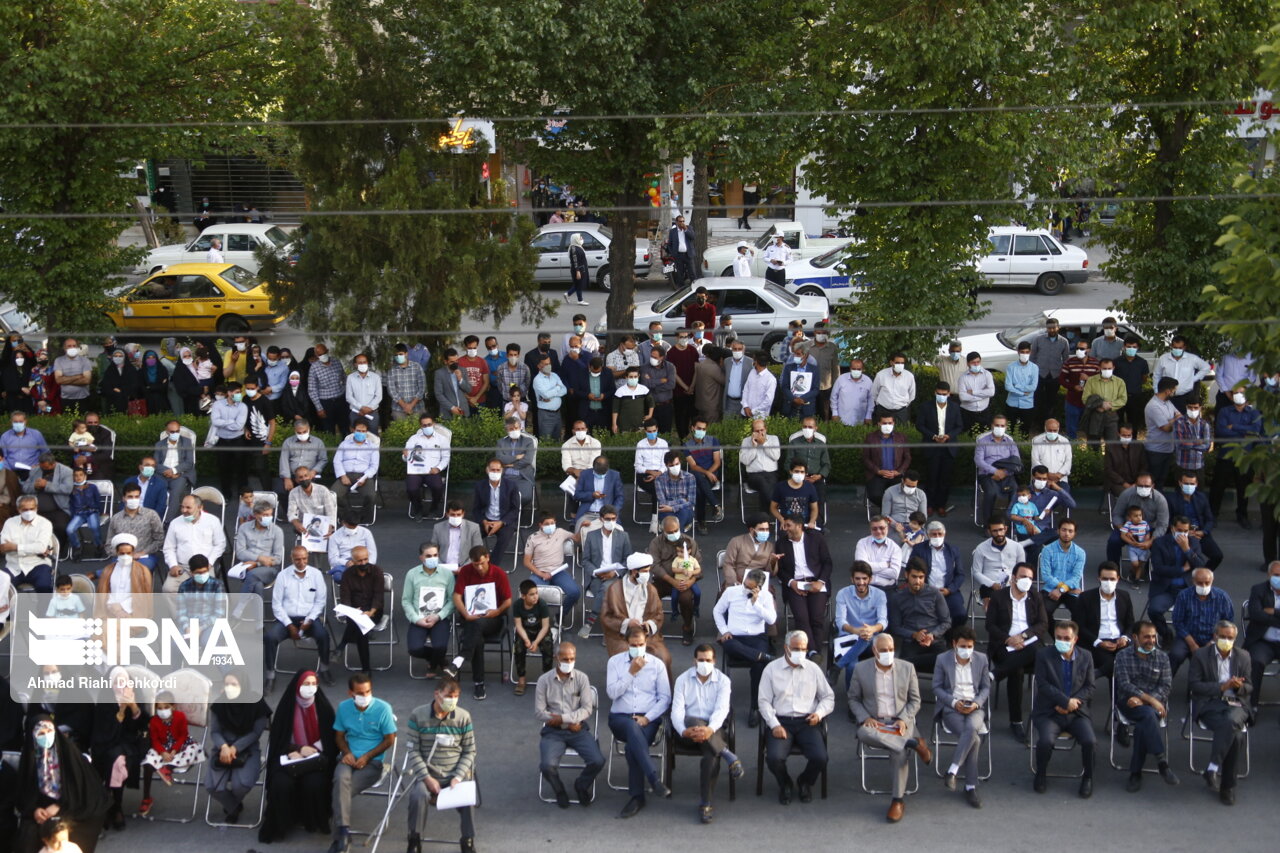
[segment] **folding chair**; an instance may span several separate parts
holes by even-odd
[[[634,524],[648,524],[651,520],[643,520],[639,517],[640,505],[641,500],[643,497],[650,506],[650,517],[656,510],[656,498],[650,498],[649,493],[640,487],[641,472],[637,471],[634,473],[632,501],[632,519]]]
[[[375,784],[360,792],[359,796],[381,797],[387,799],[379,821],[371,831],[365,831],[349,827],[350,836],[366,836],[365,846],[376,848],[389,822],[390,814],[396,802],[396,793],[399,786],[398,781],[399,773],[395,763],[399,742],[398,734],[387,753],[383,755],[381,776]]]
[[[889,795],[893,793],[892,788],[884,789],[872,788],[868,787],[867,761],[889,761],[891,757],[890,752],[886,749],[866,744],[858,739],[857,744],[857,753],[860,764],[861,787],[864,793],[875,795]],[[915,794],[919,788],[918,754],[914,750],[910,750],[908,785],[903,794],[908,795]]]
[[[302,636],[295,640],[290,640],[295,650],[312,651],[319,655],[319,647],[313,636]],[[278,664],[280,652],[284,642],[277,645],[272,664],[272,673],[291,674],[297,670],[281,670]],[[326,630],[329,634],[331,645],[341,639],[336,637],[326,615],[322,614],[320,621],[324,624]],[[319,664],[324,662],[317,657],[318,662],[315,671],[319,672]]]
[[[209,512],[209,505],[215,506],[225,529],[226,511],[226,499],[217,488],[210,486],[201,486],[193,489],[190,493],[201,500],[205,510]]]
[[[1110,766],[1115,770],[1125,770],[1128,766],[1117,763],[1115,754],[1117,729],[1122,726],[1128,729],[1132,728],[1133,722],[1125,715],[1123,709],[1117,707],[1115,681],[1113,676],[1110,686],[1110,695],[1111,711],[1108,722],[1109,736],[1109,743],[1108,758]],[[1165,748],[1165,756],[1168,757],[1168,720],[1166,707],[1166,716],[1158,721]],[[1144,767],[1143,773],[1158,773],[1158,768]]]
[[[97,590],[96,585],[87,575],[76,573],[69,576],[71,580],[73,594],[78,595],[91,595],[96,594]]]
[[[746,524],[746,496],[759,494],[749,486],[746,476],[745,466],[739,457],[738,466],[739,482],[740,484],[739,493],[740,515],[742,524]]]
[[[278,757],[271,754],[269,747],[269,733],[264,733],[260,743],[262,747],[260,766],[258,776],[253,788],[258,789],[259,797],[259,806],[256,820],[252,824],[241,821],[234,824],[212,818],[212,811],[215,801],[211,795],[206,798],[205,822],[208,826],[223,829],[233,828],[240,829],[255,829],[262,823],[265,813],[265,781],[268,762],[272,760],[278,761]],[[206,773],[210,758],[201,764],[202,771]],[[245,801],[254,793],[251,791],[246,794]]]
[[[448,501],[448,494],[450,478],[450,468],[446,467],[441,471],[444,487],[441,501],[439,502],[440,514],[435,516],[429,516],[430,520],[435,521],[442,520],[445,516],[446,509]],[[407,515],[411,512],[412,504],[410,503],[405,510]],[[436,428],[438,430],[442,429],[438,424]],[[419,499],[421,504],[421,492],[420,490]],[[424,483],[423,490],[427,489]]]
[[[4,640],[12,630],[14,622],[14,608],[16,603],[17,593],[17,588],[11,585],[7,592],[5,603],[7,605],[9,617],[0,623],[0,645]]]
[[[724,591],[723,576],[723,566],[727,551],[723,549],[717,552],[716,561],[716,574],[715,578],[716,584],[716,595],[717,601]]]
[[[766,753],[766,738],[771,736],[768,727],[762,722],[758,729],[756,764],[757,765],[756,796],[763,796],[763,782],[766,765],[765,757]],[[828,779],[830,762],[821,772],[820,779],[821,788],[820,792],[822,800],[828,797]],[[819,725],[820,731],[824,746],[828,746],[828,721],[824,718]],[[788,756],[802,756],[801,752],[793,738],[788,738],[790,745]]]
[[[615,784],[613,776],[613,768],[615,764],[615,758],[623,758],[619,763],[625,767],[625,743],[616,739],[611,733],[606,772],[606,780],[611,789],[617,791],[625,791],[629,789],[625,779],[623,784]],[[649,750],[649,756],[657,766],[659,777],[664,783],[668,781],[666,774],[667,766],[667,739],[660,730]],[[662,722],[662,728],[666,727],[668,723]]]
[[[117,434],[115,430],[103,424],[98,425],[109,435],[111,442],[111,447],[109,453],[109,457],[113,462],[115,459],[117,439]]]
[[[586,765],[579,753],[571,747],[567,747],[559,765],[559,770],[582,770]],[[599,717],[600,713],[598,689],[592,685],[591,690],[595,712],[591,731],[599,738]],[[546,780],[539,771],[538,795],[540,800],[545,803],[555,803],[556,798],[545,793]],[[594,800],[596,788],[596,780],[592,779],[592,796]],[[570,802],[577,805],[580,800],[571,798]],[[565,763],[564,759],[577,759],[572,763]]]
[[[184,668],[171,673],[169,677],[177,683],[174,690],[176,701],[175,707],[186,716],[189,732],[194,739],[198,728],[198,741],[201,754],[205,755],[208,745],[208,705],[213,687],[211,679],[196,670]],[[206,762],[201,761],[184,768],[174,768],[173,785],[192,788],[191,809],[190,814],[184,817],[170,817],[158,816],[154,807],[144,818],[151,821],[189,823],[197,817],[200,792]]]
[[[352,511],[360,513],[362,517],[367,502],[371,502],[371,520],[367,523],[361,522],[362,526],[370,527],[376,523],[378,506],[380,502],[379,479],[377,475],[353,493],[348,492],[348,501]]]
[[[549,621],[549,634],[553,648],[558,644],[564,628],[563,621],[565,609],[563,605],[563,591],[555,585],[538,585],[539,601],[547,605],[550,612]],[[517,678],[514,667],[514,651],[513,651],[506,675],[508,681],[514,683]],[[514,620],[510,620],[512,635],[510,641],[513,649],[517,640],[514,634]],[[536,650],[527,655],[527,658],[537,654]]]
[[[114,510],[114,497],[115,495],[114,484],[111,480],[88,480],[89,483],[93,485],[98,489],[101,500],[101,505],[100,513],[104,519],[103,523],[110,519]]]
[[[1209,732],[1208,728],[1196,718],[1194,697],[1188,697],[1188,711],[1183,723],[1183,739],[1189,740],[1188,757],[1188,765],[1191,772],[1198,774],[1203,773],[1207,764],[1197,767],[1196,760],[1196,748],[1198,743],[1207,745],[1212,743],[1212,733],[1202,737],[1197,737],[1197,732]],[[1251,764],[1250,725],[1246,723],[1242,730],[1244,738],[1243,756],[1238,760],[1241,768],[1237,778],[1247,778],[1250,772]]]
[[[1280,658],[1270,662],[1264,669],[1263,675],[1265,684],[1265,678],[1275,678],[1280,677]],[[1280,701],[1273,700],[1269,701],[1261,701],[1261,689],[1263,685],[1260,684],[1258,694],[1252,698],[1254,706],[1273,706],[1280,705]],[[1249,621],[1248,613],[1249,613],[1248,603],[1249,599],[1246,597],[1241,603],[1240,612],[1243,616],[1246,627]]]
[[[668,742],[665,746],[665,764],[664,773],[668,786],[674,783],[675,757],[681,756],[702,758],[701,748],[682,745],[669,716],[664,726],[664,732]],[[731,709],[723,728],[725,741],[729,751],[737,753],[735,717]],[[729,801],[736,801],[736,779],[729,773]]]
[[[942,757],[942,747],[955,747],[958,742],[957,733],[953,732],[944,724],[941,716],[935,716],[932,736],[935,759],[933,764],[936,775],[940,778],[945,776],[944,766],[948,764]],[[987,781],[993,774],[993,760],[990,734],[991,714],[991,702],[989,693],[987,702],[983,705],[984,717],[984,724],[979,732],[980,741],[978,746],[980,766],[982,751],[986,752],[986,764],[985,775],[979,770],[979,781]],[[952,739],[946,739],[948,735]]]
[[[387,647],[388,660],[385,666],[373,666],[372,653],[370,664],[374,671],[386,671],[392,667],[394,658],[394,650],[397,644],[397,635],[394,616],[393,578],[390,574],[383,572],[384,581],[382,615],[369,634],[370,638],[369,643],[370,647]],[[342,603],[340,597],[340,584],[329,577],[335,607]],[[350,658],[352,648],[348,644],[343,651],[343,664],[350,671],[354,671]],[[348,618],[334,613],[336,623],[345,627]],[[336,642],[340,641],[341,637],[335,635],[332,639]],[[385,639],[372,639],[375,637],[382,637]]]
[[[180,426],[179,434],[181,438],[185,438],[191,442],[193,457],[194,462],[200,449],[200,443],[198,439],[197,434],[194,430],[186,426]],[[114,443],[113,445],[113,460],[114,458]]]
[[[1076,739],[1068,732],[1059,732],[1053,747],[1055,752],[1073,752],[1077,744]],[[1028,721],[1027,729],[1027,747],[1030,772],[1035,773],[1035,751],[1036,735],[1035,726]],[[1079,772],[1070,773],[1054,772],[1047,772],[1046,777],[1075,779],[1083,777],[1084,770],[1082,766]],[[1034,673],[1031,678],[1031,696],[1036,697],[1036,678]]]

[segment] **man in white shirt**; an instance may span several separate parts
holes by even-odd
[[[974,548],[970,561],[972,577],[985,609],[990,594],[1009,585],[1015,565],[1026,562],[1025,545],[1007,538],[1008,526],[1003,516],[990,518],[987,524],[988,538]]]
[[[1170,350],[1158,358],[1152,377],[1152,388],[1157,388],[1162,379],[1168,377],[1174,379],[1178,383],[1170,400],[1180,413],[1185,414],[1187,401],[1198,398],[1199,384],[1212,369],[1208,362],[1196,355],[1187,351],[1187,343],[1183,335],[1175,335],[1170,341]]]
[[[776,622],[776,609],[774,600],[768,586],[768,574],[759,568],[747,571],[742,583],[728,587],[716,603],[713,613],[717,631],[717,640],[723,648],[730,665],[736,664],[750,666],[751,702],[748,720],[749,727],[756,727],[759,721],[758,704],[760,678],[766,665],[773,659],[769,651],[768,627]]]
[[[1072,442],[1061,435],[1058,420],[1051,418],[1044,422],[1044,432],[1032,439],[1031,462],[1032,467],[1043,465],[1047,468],[1049,482],[1058,484],[1066,490],[1072,466]]]
[[[408,439],[401,456],[406,462],[405,488],[410,504],[409,517],[418,519],[435,517],[440,503],[445,497],[445,479],[450,461],[452,432],[448,428],[436,425],[433,417],[423,414],[419,419],[419,429]],[[424,490],[429,491],[431,496],[429,507],[423,507]]]
[[[731,712],[730,698],[731,684],[729,677],[717,669],[715,647],[704,643],[695,648],[695,665],[678,676],[673,687],[670,720],[679,745],[688,748],[700,748],[702,755],[699,786],[700,794],[699,814],[702,824],[711,823],[714,816],[711,799],[719,772],[720,760],[724,761],[734,779],[740,778],[744,772],[742,763],[726,744],[723,728]]]
[[[902,547],[888,537],[891,519],[883,515],[875,515],[869,523],[869,535],[861,539],[855,544],[854,561],[860,560],[871,566],[873,572],[872,585],[882,589],[887,594],[897,588],[902,565]]]
[[[793,258],[792,252],[785,242],[782,233],[774,234],[774,241],[764,249],[762,257],[765,263],[765,278],[781,287],[785,285],[785,267]]]
[[[659,436],[657,422],[651,419],[644,423],[645,437],[637,441],[634,463],[635,476],[638,486],[653,499],[655,508],[657,503],[655,480],[665,472],[666,467],[663,460],[669,448],[667,441]]]
[[[771,411],[777,388],[777,379],[769,370],[769,355],[763,351],[757,351],[753,356],[753,366],[747,376],[742,390],[741,415],[746,418],[767,417]]]
[[[380,464],[379,438],[372,430],[372,423],[365,417],[354,417],[351,430],[338,446],[333,458],[335,480],[333,489],[339,509],[343,511],[357,511],[362,523],[371,523],[376,496],[372,484],[376,480]]]
[[[7,573],[16,581],[33,585],[37,593],[54,593],[53,556],[59,547],[50,520],[37,515],[37,497],[25,494],[17,499],[18,514],[7,519],[0,531],[0,553],[4,553]],[[2,603],[8,604],[7,597]]]
[[[163,548],[168,574],[161,589],[167,593],[176,593],[180,585],[190,576],[189,561],[194,554],[201,554],[207,558],[211,566],[216,564],[226,550],[226,539],[221,520],[210,513],[204,513],[202,501],[194,495],[187,495],[182,499],[179,516],[170,522],[165,538]]]
[[[890,358],[890,366],[879,371],[874,379],[872,389],[873,417],[892,416],[896,424],[901,425],[910,423],[909,410],[916,396],[916,384],[914,375],[906,367],[906,356],[901,353],[894,353]]]
[[[772,494],[777,481],[778,463],[781,456],[781,448],[778,436],[769,434],[767,423],[763,415],[753,419],[750,435],[742,440],[739,460],[743,467],[743,476],[747,485],[757,493],[758,508],[762,512],[769,513]]]
[[[353,550],[362,546],[368,550],[369,563],[376,565],[378,554],[376,543],[370,529],[360,525],[358,515],[349,510],[340,515],[341,523],[327,541],[328,572],[335,582],[341,582],[344,572],[353,565]]]
[[[976,352],[967,353],[967,370],[960,374],[956,383],[951,386],[956,388],[960,403],[962,424],[966,432],[971,430],[976,423],[985,427],[989,426],[991,418],[989,406],[996,393],[995,381],[990,371],[983,367],[980,353]]]
[[[213,237],[206,253],[205,262],[211,264],[221,264],[225,263],[224,256],[222,252],[222,243],[219,237]]]
[[[589,434],[585,421],[579,419],[574,422],[572,436],[562,445],[561,464],[563,472],[576,480],[583,472],[591,469],[594,461],[601,451],[601,442]]]
[[[812,801],[812,786],[825,770],[828,760],[827,746],[820,726],[834,709],[834,693],[820,667],[808,658],[808,635],[803,631],[791,631],[785,637],[783,657],[768,664],[761,678],[758,708],[762,724],[771,731],[766,741],[766,763],[779,785],[779,802],[788,806],[796,789],[803,804]],[[794,784],[786,766],[787,758],[796,745],[807,762]]]
[[[383,382],[379,374],[371,370],[368,355],[361,353],[354,358],[355,371],[346,376],[345,385],[345,397],[349,410],[349,423],[353,425],[361,418],[368,420],[370,431],[376,434],[380,432],[380,421],[379,408],[381,404],[383,392]]]
[[[278,646],[286,637],[296,641],[305,637],[315,639],[318,655],[318,671],[322,680],[330,686],[335,682],[329,670],[329,650],[330,640],[323,617],[326,604],[327,590],[322,573],[317,569],[308,565],[308,553],[304,546],[295,546],[291,551],[292,570],[284,572],[277,578],[272,591],[272,613],[275,621],[264,627],[264,695],[270,693],[274,687],[275,673],[274,664]]]
[[[873,380],[864,374],[864,361],[858,357],[850,360],[850,370],[837,378],[833,384],[830,403],[833,422],[854,426],[871,423],[874,406],[872,396]]]

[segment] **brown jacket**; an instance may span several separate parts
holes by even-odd
[[[130,584],[132,595],[132,618],[149,618],[152,613],[152,605],[153,583],[151,571],[142,563],[136,560],[132,564],[130,579]],[[104,567],[97,584],[97,592],[101,597],[111,593],[110,580],[118,564],[114,560]],[[95,610],[95,618],[105,618],[109,615],[101,604]],[[106,598],[98,598],[98,602],[104,602]]]
[[[628,644],[621,628],[623,621],[629,619],[625,599],[623,585],[631,582],[627,576],[607,587],[599,617],[599,621],[603,630],[607,653],[610,656],[624,652]],[[671,673],[671,659],[661,634],[665,614],[662,599],[655,587],[650,584],[643,619],[656,625],[656,630],[648,636],[647,649],[660,658]]]
[[[1147,457],[1144,445],[1135,440],[1125,447],[1118,442],[1107,442],[1104,464],[1104,476],[1107,489],[1114,496],[1118,496],[1125,487],[1125,483],[1135,483],[1138,474],[1147,470]]]

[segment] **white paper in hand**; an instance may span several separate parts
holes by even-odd
[[[373,621],[360,610],[348,605],[338,604],[334,609],[335,614],[348,619],[355,623],[360,629],[363,634],[368,634],[374,627]]]
[[[232,566],[227,573],[228,577],[240,580],[244,579],[250,567],[249,562],[239,562]]]
[[[577,481],[573,476],[567,476],[561,483],[559,488],[571,497],[575,494]]]
[[[453,786],[443,787],[438,795],[436,806],[441,810],[475,806],[477,802],[477,783],[473,781],[465,781]]]

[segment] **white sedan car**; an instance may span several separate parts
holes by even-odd
[[[530,245],[540,254],[535,269],[535,280],[545,282],[570,283],[569,251],[571,235],[578,234],[582,237],[591,278],[600,289],[607,292],[612,288],[609,264],[609,248],[612,241],[612,232],[607,226],[597,223],[552,223],[541,227]],[[651,253],[647,241],[637,241],[632,273],[638,278],[647,277],[651,267]]]
[[[970,335],[959,338],[963,355],[976,351],[981,355],[983,366],[990,370],[1003,370],[1017,359],[1016,347],[1021,341],[1030,339],[1044,330],[1046,319],[1058,318],[1061,333],[1066,337],[1071,349],[1080,338],[1091,342],[1103,334],[1102,321],[1109,316],[1117,320],[1117,337],[1122,340],[1132,334],[1139,339],[1139,355],[1153,363],[1155,342],[1135,329],[1121,314],[1100,309],[1046,309],[1000,331]],[[948,348],[944,346],[939,352],[946,353]]]
[[[819,255],[790,262],[784,269],[786,289],[799,295],[824,296],[832,303],[842,300],[855,301],[866,288],[864,274],[857,268],[859,261],[866,255],[855,249],[851,251],[847,242]]]
[[[1083,250],[1073,245],[1061,243],[1046,230],[1036,230],[1015,226],[992,227],[987,234],[991,251],[977,259],[977,270],[991,286],[1033,287],[1040,293],[1051,296],[1059,294],[1066,284],[1086,282],[1089,276],[1088,257]]]
[[[236,265],[256,274],[260,267],[256,254],[258,248],[265,248],[281,257],[287,257],[292,250],[290,236],[277,225],[239,222],[212,225],[205,228],[197,238],[188,244],[176,244],[159,247],[150,251],[139,265],[141,271],[150,276],[170,265],[182,263],[206,263],[209,247],[215,237],[221,239],[223,260],[227,263]]]

